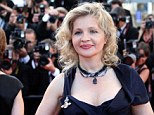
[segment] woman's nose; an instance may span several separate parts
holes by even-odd
[[[89,41],[90,39],[90,37],[88,33],[83,33],[82,38],[81,36],[81,41],[84,42],[85,41]]]

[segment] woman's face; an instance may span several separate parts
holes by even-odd
[[[74,21],[73,25],[72,38],[72,42],[74,47],[76,51],[79,55],[79,57],[84,57],[89,58],[95,56],[102,56],[102,52],[104,45],[106,42],[105,36],[103,31],[102,31],[98,25],[98,22],[96,18],[92,16],[88,15],[86,16],[79,17]]]
[[[138,65],[141,65],[145,63],[147,58],[145,55],[145,53],[143,49],[140,49],[139,52],[140,57],[138,61]]]

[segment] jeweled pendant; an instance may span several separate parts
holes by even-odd
[[[93,84],[97,84],[97,79],[96,76],[93,80]]]

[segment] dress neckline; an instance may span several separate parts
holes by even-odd
[[[84,101],[82,101],[71,95],[67,95],[69,98],[80,103],[87,105],[92,107],[97,108],[104,106],[107,104],[108,105],[110,105],[114,99],[118,97],[118,96],[122,90],[122,87],[117,93],[113,99],[108,99],[110,100],[105,101],[99,105],[94,105]]]

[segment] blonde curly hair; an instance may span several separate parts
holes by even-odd
[[[2,29],[0,29],[0,58],[2,58],[4,52],[7,44],[6,40],[6,36],[4,30]]]
[[[108,12],[104,9],[102,4],[100,3],[92,2],[94,3],[84,3],[77,5],[79,6],[69,11],[64,19],[62,24],[60,28],[57,31],[56,36],[57,42],[56,40],[56,45],[60,51],[60,60],[59,60],[64,68],[64,70],[66,70],[78,64],[79,60],[78,55],[75,50],[72,44],[72,37],[71,39],[73,27],[73,23],[78,17],[90,15],[94,16],[98,21],[100,27],[105,34],[105,38],[107,39],[107,43],[105,45],[103,49],[102,62],[105,64],[103,65],[111,66],[115,66],[117,63],[119,59],[117,56],[117,48],[118,50],[116,32],[116,28],[112,19],[112,18]]]

